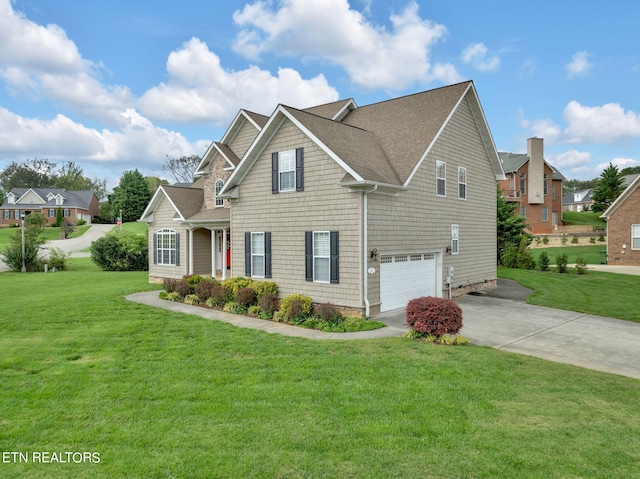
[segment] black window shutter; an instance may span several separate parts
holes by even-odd
[[[330,234],[330,283],[336,284],[339,283],[339,231],[331,231]]]
[[[297,148],[296,151],[296,191],[300,192],[304,190],[304,173],[303,175],[304,167],[304,161],[303,148]]]
[[[313,281],[313,232],[307,231],[305,234],[305,271],[306,281]]]
[[[271,265],[271,232],[264,232],[264,240],[265,262],[265,278],[272,278]]]
[[[276,194],[279,193],[279,181],[278,160],[278,152],[272,154],[272,194]]]
[[[176,232],[175,237],[175,242],[176,250],[175,254],[176,254],[175,258],[176,266],[180,266],[180,234]]]
[[[251,232],[245,232],[245,276],[250,277],[251,275]]]
[[[158,264],[157,253],[157,233],[154,233],[153,236],[153,264]]]

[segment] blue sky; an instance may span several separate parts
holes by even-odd
[[[0,0],[0,169],[12,162],[35,158],[77,162],[89,176],[107,178],[113,187],[123,171],[137,168],[146,175],[162,177],[161,166],[167,156],[202,155],[211,141],[220,139],[240,107],[268,115],[281,103],[301,108],[348,97],[363,105],[470,79],[474,81],[496,145],[499,151],[525,152],[527,137],[537,136],[545,139],[545,158],[569,178],[587,179],[596,177],[611,162],[621,167],[640,165],[640,35],[636,26],[640,13],[640,3],[615,0],[606,3],[584,0],[521,2],[491,0],[446,2],[391,0],[176,1],[70,0]]]

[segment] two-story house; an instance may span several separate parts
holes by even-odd
[[[140,220],[150,222],[150,280],[196,273],[218,276],[245,276],[277,282],[280,294],[299,293],[311,296],[315,302],[328,302],[372,317],[380,312],[403,307],[414,297],[457,295],[496,284],[496,213],[495,182],[505,176],[472,81],[454,85],[360,107],[351,99],[301,110],[280,104],[269,117],[241,110],[219,143],[215,141],[206,153],[198,170],[202,176],[191,189],[160,186]]]
[[[554,232],[562,220],[562,183],[566,178],[556,169],[544,160],[543,147],[543,138],[528,138],[527,143],[527,153],[519,154],[499,152],[499,156],[507,178],[498,182],[500,188],[506,200],[518,203],[519,207],[518,212],[527,219],[530,232],[534,234],[546,234]]]

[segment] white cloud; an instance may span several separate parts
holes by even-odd
[[[608,162],[596,165],[596,170],[600,173],[611,164],[615,166],[620,170],[625,168],[630,167],[640,166],[640,161],[628,158],[616,158]]]
[[[587,74],[592,67],[594,67],[592,63],[588,61],[589,53],[585,51],[579,51],[573,55],[572,60],[565,67],[567,71],[567,75],[569,79]]]
[[[460,78],[452,64],[431,64],[429,58],[431,49],[436,42],[443,39],[447,32],[443,25],[420,18],[417,3],[411,2],[401,13],[390,16],[391,29],[370,23],[361,13],[350,8],[347,0],[282,0],[277,11],[271,8],[272,4],[261,1],[245,5],[244,9],[234,12],[234,22],[241,28],[234,45],[235,51],[256,61],[264,53],[268,52],[280,55],[324,60],[344,68],[353,82],[364,89],[381,88],[395,90],[406,88],[418,81],[438,80],[443,82],[458,81]]]
[[[461,60],[464,64],[468,64],[472,66],[477,70],[482,72],[493,71],[497,70],[500,65],[500,58],[496,55],[488,57],[487,56],[488,51],[486,47],[483,43],[472,43],[464,49],[461,55]]]
[[[567,177],[574,177],[591,172],[591,168],[590,164],[591,160],[591,154],[588,152],[581,152],[574,150],[570,150],[557,155],[551,155],[549,158],[549,162]]]
[[[300,74],[293,69],[281,68],[276,76],[255,66],[239,71],[229,71],[222,68],[219,57],[208,49],[207,45],[195,37],[170,54],[167,63],[170,80],[147,91],[140,99],[139,104],[141,110],[149,119],[188,122],[200,121],[209,122],[220,126],[225,125],[241,107],[264,114],[270,114],[278,103],[283,103],[297,107],[305,107],[338,100],[338,92],[330,85],[322,74],[308,80],[301,78]]]
[[[521,127],[530,128],[536,136],[542,137],[551,142],[578,143],[617,143],[626,141],[630,139],[640,139],[640,114],[630,111],[626,111],[619,103],[610,103],[594,107],[584,106],[576,101],[570,101],[562,114],[567,126],[563,129],[552,121],[547,119],[533,121],[521,118]]]

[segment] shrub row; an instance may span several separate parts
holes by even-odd
[[[276,283],[265,281],[255,281],[249,278],[241,277],[230,278],[221,282],[213,278],[192,275],[179,279],[165,279],[163,283],[165,292],[160,294],[164,299],[222,309],[226,312],[249,315],[256,317],[324,331],[337,332],[354,332],[385,327],[384,323],[359,318],[345,317],[334,304],[326,303],[313,303],[312,298],[301,294],[289,294],[282,299],[278,298],[278,288]]]

